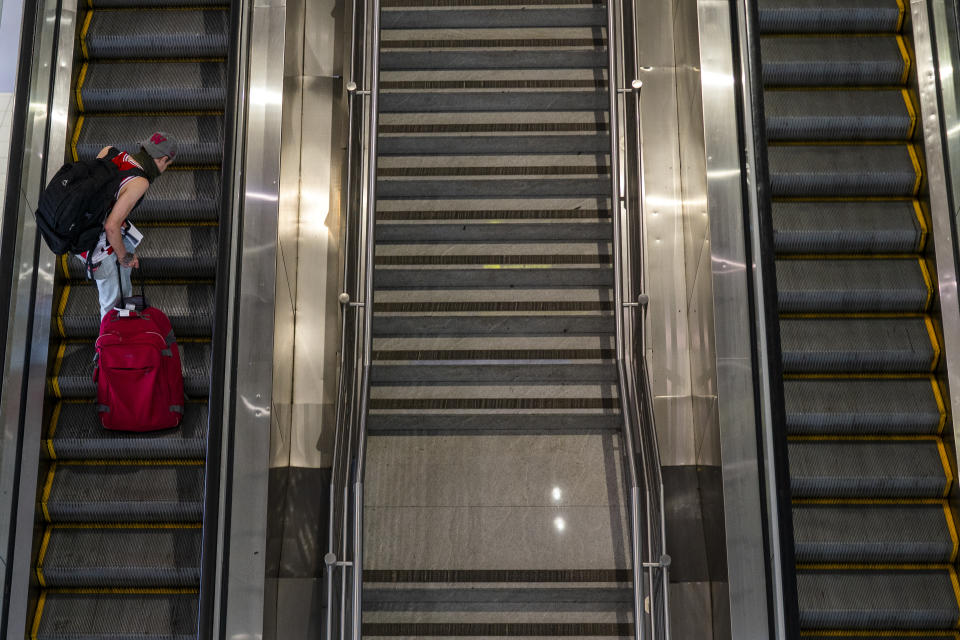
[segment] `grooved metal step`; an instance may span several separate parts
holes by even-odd
[[[869,92],[869,100],[863,90],[803,91],[770,90],[763,93],[767,136],[770,141],[784,140],[839,141],[866,140],[871,141],[894,140],[908,140],[912,134],[916,123],[914,109],[906,90],[889,89]]]
[[[95,351],[92,341],[61,343],[57,361],[48,381],[48,388],[56,398],[90,398],[96,396],[96,384],[92,379]],[[210,342],[185,342],[181,340],[178,344],[183,369],[185,394],[190,397],[204,397],[209,393],[210,361],[211,353]]]
[[[165,12],[161,9],[139,9],[135,10],[95,11],[90,12],[89,26],[81,33],[85,56],[94,59],[106,58],[110,59],[223,58],[227,56],[229,40],[228,33],[229,11],[218,9],[190,10]]]
[[[211,335],[214,313],[214,284],[197,283],[172,285],[151,283],[144,286],[149,304],[162,310],[171,321],[175,335],[182,337]],[[95,284],[72,284],[61,292],[59,307],[55,313],[54,323],[60,336],[73,338],[86,337],[94,338],[98,335],[100,326],[99,317],[96,311],[99,307],[97,290]],[[136,296],[140,293],[139,277],[134,277],[134,290]]]
[[[76,463],[56,462],[47,477],[42,502],[43,511],[49,522],[107,522],[126,523],[149,522],[199,522],[202,517],[202,510],[204,467],[198,462],[115,463],[90,461]]]
[[[95,402],[61,402],[55,407],[50,429],[45,437],[42,448],[50,457],[61,459],[137,459],[200,459],[205,453],[208,413],[206,403],[186,402],[182,423],[179,428],[139,434],[106,430],[101,425]]]
[[[910,67],[906,53],[896,35],[860,36],[793,36],[761,37],[761,53],[764,85],[768,87],[787,86],[847,86],[858,85],[891,86],[903,84]]]
[[[948,505],[944,504],[802,504],[793,506],[793,518],[796,556],[799,563],[855,563],[866,564],[901,563],[950,563],[956,556],[956,533],[950,534],[953,524],[946,519],[951,516]]]
[[[180,280],[184,279],[212,281],[215,277],[218,247],[218,228],[213,226],[166,226],[154,227],[143,225],[138,227],[145,237],[135,253],[143,260],[141,266],[134,275],[134,281],[141,277],[149,279],[159,278]],[[66,262],[70,277],[74,280],[84,280],[86,275],[86,263],[75,257],[69,257]]]
[[[844,0],[828,3],[806,0],[759,0],[757,4],[760,29],[762,33],[893,33],[900,30],[905,11],[900,3],[895,0]]]
[[[915,435],[936,433],[945,423],[946,411],[942,394],[932,379],[881,379],[875,378],[835,379],[789,379],[784,381],[786,426],[789,433],[797,435],[809,435],[833,433],[843,435],[893,434]]]
[[[853,253],[860,254],[883,253],[913,253],[922,249],[926,238],[925,222],[918,201],[898,201],[855,202],[829,201],[805,202],[774,202],[772,206],[772,219],[775,230],[774,239],[777,252],[782,254]]]
[[[902,144],[860,145],[793,145],[769,146],[768,153],[771,191],[775,197],[821,197],[825,195],[849,197],[911,197],[915,195],[921,180],[916,152],[911,146]]]
[[[200,573],[201,529],[198,525],[145,526],[125,528],[121,527],[76,527],[56,525],[49,528],[45,537],[38,573],[48,588],[111,587],[199,587]]]
[[[170,593],[158,590],[153,593],[113,593],[105,591],[88,593],[48,592],[43,599],[42,616],[37,628],[36,640],[101,640],[105,638],[117,638],[145,640],[193,640],[196,636],[198,604],[196,590]]]
[[[788,446],[790,459],[791,489],[794,498],[943,498],[952,480],[952,473],[944,463],[946,455],[942,443],[934,438],[922,439],[887,439],[791,441]]]
[[[78,158],[87,159],[96,157],[104,147],[111,146],[130,153],[138,152],[142,141],[155,131],[166,131],[178,141],[178,153],[175,163],[180,166],[205,165],[218,165],[221,161],[223,134],[223,115],[187,116],[183,115],[131,116],[120,118],[110,115],[85,115],[75,146]]]
[[[83,109],[97,112],[150,111],[221,111],[226,98],[226,64],[221,62],[173,62],[162,65],[145,62],[96,62],[88,65],[84,73],[84,81],[80,93]],[[130,78],[149,78],[149,83],[131,85]]]
[[[779,260],[776,264],[778,306],[780,313],[822,313],[839,312],[850,313],[873,312],[921,312],[926,310],[934,294],[932,276],[920,260],[913,258],[901,259]]]

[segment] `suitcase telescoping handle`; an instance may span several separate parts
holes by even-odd
[[[139,259],[140,264],[136,270],[139,276],[140,290],[141,290],[140,297],[141,304],[145,309],[148,305],[145,295],[145,278],[142,267],[142,259]],[[126,300],[124,296],[120,269],[122,268],[118,258],[117,265],[117,276],[120,289],[120,308],[126,308]],[[133,286],[133,274],[131,271],[131,283]]]

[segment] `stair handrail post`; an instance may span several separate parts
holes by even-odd
[[[613,244],[615,347],[618,376],[618,393],[621,401],[622,437],[628,471],[628,480],[630,484],[630,526],[633,594],[634,640],[646,640],[646,619],[644,601],[643,565],[639,497],[640,491],[632,424],[630,372],[626,366],[624,332],[625,307],[623,297],[624,260],[622,243],[623,239],[621,180],[620,172],[619,113],[620,78],[618,73],[617,0],[607,0],[608,89],[609,103],[611,216],[613,224]]]
[[[365,467],[367,424],[369,405],[370,371],[372,356],[372,321],[374,290],[374,267],[376,208],[378,110],[379,87],[380,27],[380,0],[370,0],[371,10],[367,22],[371,26],[370,69],[368,104],[368,141],[366,203],[366,229],[364,253],[364,267],[362,320],[362,371],[360,380],[356,462],[354,483],[353,524],[352,605],[351,609],[352,627],[351,640],[360,640],[362,635],[363,507],[363,486]]]

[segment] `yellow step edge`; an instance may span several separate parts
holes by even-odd
[[[57,464],[65,466],[201,466],[205,464],[205,460],[199,459],[166,460],[144,459],[139,460],[135,459],[96,459],[92,460],[60,460]]]
[[[915,195],[919,193],[922,182],[923,172],[916,145],[910,144],[907,148],[915,173],[915,183],[913,189],[913,194]]]
[[[919,265],[927,292],[927,296],[925,301],[924,310],[929,309],[933,300],[934,292],[934,284],[932,276],[929,269],[929,266],[925,258],[921,257],[918,260]]]
[[[202,529],[202,524],[198,522],[185,522],[181,523],[59,523],[49,525],[48,529],[159,529]]]
[[[812,571],[911,571],[950,572],[952,576],[956,576],[953,564],[943,563],[931,563],[927,564],[917,563],[904,563],[900,564],[894,563],[798,563],[796,566],[797,570]]]
[[[58,463],[54,462],[50,466],[41,496],[40,502],[45,522],[51,522],[51,518],[48,510],[48,506],[50,495],[51,495],[54,477]]]
[[[912,139],[916,131],[917,117],[916,111],[913,104],[911,95],[909,89],[902,89],[901,94],[904,100],[905,104],[911,123],[907,139]],[[898,0],[899,3],[902,0]]]
[[[937,434],[942,433],[945,427],[947,414],[945,402],[939,382],[934,376],[931,376],[931,382],[935,399],[940,416]]]
[[[84,121],[84,115],[78,116],[71,142],[71,150],[74,163],[75,162],[79,161],[78,151],[77,150],[79,139]]]
[[[80,42],[83,59],[89,59],[89,53],[86,41],[86,39],[91,23],[94,12],[92,8],[87,11],[80,34]]]
[[[62,273],[65,278],[70,278],[68,260],[68,254],[64,254],[59,257],[59,261]]]
[[[84,109],[82,97],[82,89],[85,82],[86,76],[88,69],[88,62],[84,62],[82,66],[79,74],[75,91],[76,102],[78,110],[82,113]]]
[[[46,587],[46,583],[43,574],[43,566],[51,535],[51,527],[47,526],[45,530],[37,560],[36,573],[39,583],[41,587]]]
[[[906,12],[906,6],[904,0],[896,0],[898,9],[898,19],[896,29],[897,32],[900,32],[903,26],[905,16]]]
[[[792,435],[788,436],[788,441],[793,442],[820,442],[827,441],[850,442],[890,441],[907,442],[936,442],[942,444],[942,440],[939,436],[922,434],[910,435],[893,434],[889,435],[876,434],[866,435],[831,435]]]
[[[46,596],[45,592],[41,591],[34,614],[34,618],[31,627],[31,640],[38,640],[39,629],[45,604]]]
[[[945,518],[949,534],[953,545],[950,560],[951,563],[956,563],[958,552],[960,549],[960,539],[957,532],[956,525],[953,515],[953,511],[948,502],[944,501],[943,508]]]
[[[53,460],[57,459],[54,443],[55,436],[62,408],[62,402],[57,402],[51,414],[50,423],[47,434],[46,446],[49,457]]]
[[[793,498],[791,501],[793,505],[800,506],[903,506],[930,506],[934,505],[949,506],[947,501],[942,498]]]
[[[931,316],[925,316],[925,324],[934,354],[932,360],[929,371],[934,372],[939,364],[941,353],[940,342],[937,329]]]
[[[903,36],[898,34],[896,37],[896,41],[902,57],[903,58],[904,68],[900,80],[901,84],[906,84],[909,78],[909,75],[912,69],[912,62],[909,50],[906,42]]]
[[[58,348],[54,364],[53,375],[50,381],[51,389],[54,396],[58,398],[61,397],[61,392],[59,386],[59,375],[67,344],[62,341]]]
[[[148,587],[144,588],[96,588],[91,587],[87,588],[58,588],[46,589],[47,594],[102,595],[195,595],[199,593],[199,590],[195,588],[152,588]]]
[[[63,317],[64,317],[70,291],[70,283],[64,285],[58,307],[58,311],[56,319],[58,330],[60,334],[60,337],[66,337],[66,331],[63,322]]]
[[[841,630],[802,631],[800,635],[806,638],[826,637],[849,638],[883,638],[890,637],[894,638],[907,637],[923,637],[952,638],[956,640],[960,640],[960,632],[939,630],[925,631],[919,631],[899,630],[895,631],[883,630],[877,631],[868,629],[859,631]]]
[[[942,494],[944,498],[949,497],[953,483],[954,476],[950,462],[950,457],[942,438],[937,438],[937,446],[945,476],[945,486]],[[958,600],[958,605],[960,605],[960,600]]]
[[[919,200],[913,200],[914,210],[920,229],[920,239],[918,245],[917,250],[921,252],[925,249],[929,232],[929,228],[924,210]]]

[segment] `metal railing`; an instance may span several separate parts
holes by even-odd
[[[639,66],[638,48],[633,25],[637,15],[636,0],[627,5],[611,0],[607,6],[608,86],[610,105],[610,160],[613,220],[615,337],[625,456],[629,467],[631,536],[633,571],[635,639],[666,640],[670,638],[669,595],[669,556],[666,552],[663,485],[646,350],[645,324],[648,299],[645,289],[642,249],[645,245],[641,103],[642,82],[636,77]],[[625,114],[628,110],[633,117],[628,127]],[[627,70],[633,76],[627,85]],[[625,138],[621,147],[621,130]]]
[[[343,192],[342,257],[341,334],[336,426],[330,493],[328,551],[325,557],[327,615],[324,637],[328,640],[361,637],[363,484],[366,443],[366,425],[372,340],[371,309],[369,304],[373,298],[373,266],[376,184],[379,53],[379,0],[352,0],[351,45],[347,94],[348,125],[346,174]]]
[[[347,169],[344,192],[343,274],[340,365],[334,456],[330,489],[329,549],[326,558],[326,640],[360,640],[362,633],[363,483],[365,466],[367,405],[369,395],[372,337],[373,266],[376,190],[379,53],[379,0],[353,1],[350,77],[347,87],[348,132]],[[612,211],[614,226],[615,317],[618,390],[622,404],[624,449],[629,471],[631,541],[633,568],[635,639],[666,640],[670,637],[668,607],[669,557],[665,554],[663,489],[646,360],[644,325],[646,305],[638,246],[642,244],[642,141],[640,135],[640,83],[634,79],[629,88],[620,88],[624,54],[617,46],[618,21],[623,18],[618,1],[608,2],[608,29]],[[634,146],[626,152],[624,166],[638,177],[635,192],[622,197],[621,158],[620,141],[621,101],[627,93],[634,95]],[[636,42],[632,37],[632,60],[637,61]],[[358,172],[357,161],[366,149],[363,165]],[[636,15],[635,0],[631,0],[632,15]],[[357,125],[366,115],[366,127]]]

